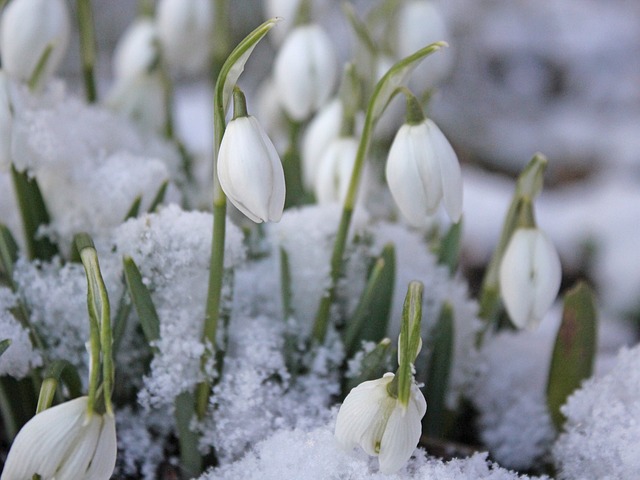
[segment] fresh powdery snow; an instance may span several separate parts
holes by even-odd
[[[586,381],[582,388],[571,395],[561,411],[567,418],[564,430],[552,450],[559,469],[559,478],[570,480],[580,480],[588,477],[601,480],[633,479],[638,477],[640,470],[640,345],[633,348],[620,350],[616,363],[608,374]]]

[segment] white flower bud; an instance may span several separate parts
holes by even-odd
[[[114,74],[117,81],[122,81],[149,74],[151,69],[158,62],[158,40],[157,31],[154,23],[150,19],[144,18],[136,21],[130,25],[119,40],[114,51],[113,64]]]
[[[48,409],[38,414],[25,424],[16,437],[9,453],[0,480],[18,480],[31,479],[36,473],[42,478],[108,480],[112,475],[115,465],[117,450],[115,421],[113,415],[107,414],[88,413],[87,408],[88,397],[83,396]]]
[[[283,167],[277,152],[271,141],[255,117],[251,116],[242,116],[230,121],[226,128],[220,147],[217,164],[217,170],[221,187],[231,202],[244,214],[254,222],[279,221],[283,213],[286,189]]]
[[[319,162],[315,184],[315,189],[316,199],[318,204],[325,204],[337,202],[342,203],[346,196],[352,174],[358,147],[358,141],[353,137],[338,137],[332,141],[326,149]]]
[[[156,19],[159,39],[164,57],[167,63],[171,68],[191,74],[196,73],[205,69],[210,58],[213,33],[213,2],[209,0],[161,0],[157,7]]]
[[[70,30],[70,24],[67,6],[65,0],[12,0],[3,13],[0,28],[0,53],[2,57],[2,67],[10,75],[22,81],[28,81],[32,76],[45,51],[51,45],[51,50],[41,77],[41,82],[46,81],[58,68],[66,52],[69,40]]]
[[[386,373],[382,378],[364,382],[353,389],[345,399],[339,411],[336,422],[335,433],[336,438],[343,447],[350,450],[359,444],[367,454],[379,457],[380,471],[385,474],[395,473],[408,461],[416,447],[421,434],[421,420],[426,411],[426,400],[416,385],[412,384],[408,406],[404,406],[388,392],[388,387],[394,377],[394,373]]]
[[[337,74],[336,59],[331,40],[321,27],[315,24],[308,24],[295,28],[286,38],[275,60],[274,71],[274,77],[280,101],[287,114],[294,120],[303,120],[308,117],[327,101],[333,89]]]
[[[500,289],[505,307],[514,325],[519,328],[534,328],[541,320],[557,297],[561,281],[561,264],[556,249],[545,233],[536,228],[519,228],[512,235],[501,261],[499,275]]]
[[[398,35],[396,43],[396,50],[398,58],[403,58],[436,41],[450,41],[450,35],[444,18],[438,6],[433,2],[425,0],[413,0],[403,4],[399,11],[396,30]],[[427,58],[412,72],[410,84],[416,87],[419,91],[423,91],[434,86],[450,72],[453,62],[453,57],[451,49],[445,49]]]
[[[431,120],[427,119],[416,125],[404,124],[398,131],[390,149],[386,166],[386,176],[390,191],[401,212],[414,225],[419,226],[424,224],[426,216],[435,213],[441,199],[449,216],[455,223],[460,219],[462,212],[462,199],[463,195],[461,170],[456,154],[443,133]]]
[[[321,108],[310,122],[305,132],[302,143],[302,169],[304,185],[309,190],[313,189],[320,161],[328,146],[331,142],[339,136],[343,113],[343,106],[340,100],[336,98]]]

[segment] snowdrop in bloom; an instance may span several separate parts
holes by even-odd
[[[520,228],[515,231],[510,240],[501,261],[499,274],[500,290],[507,311],[514,325],[520,328],[534,328],[544,316],[557,296],[561,280],[561,264],[554,245],[542,231],[536,228]]]
[[[157,63],[159,54],[158,47],[158,33],[155,24],[149,19],[145,18],[141,18],[130,25],[119,40],[114,52],[113,63],[114,74],[117,81],[122,81],[131,79],[139,76],[148,74],[154,65]]]
[[[275,60],[274,71],[274,78],[279,98],[285,111],[292,119],[300,121],[308,117],[326,102],[332,92],[336,79],[337,71],[335,54],[329,37],[319,25],[313,24],[307,24],[295,28],[286,38]]]
[[[403,4],[398,13],[396,51],[398,58],[403,58],[432,43],[438,41],[449,40],[449,32],[444,18],[438,6],[433,2],[425,0],[413,0]],[[430,57],[419,65],[412,74],[412,84],[420,91],[434,86],[450,72],[453,62],[453,56],[450,48]]]
[[[162,0],[158,3],[156,19],[159,39],[164,57],[169,65],[176,70],[181,70],[187,73],[196,73],[203,70],[206,66],[211,53],[211,44],[213,28],[213,2],[209,0]]]
[[[315,189],[316,199],[319,204],[326,204],[334,202],[343,202],[347,193],[353,169],[358,148],[358,141],[353,137],[338,137],[331,142],[320,159],[315,180]]]
[[[308,125],[303,138],[302,147],[302,161],[303,179],[305,187],[309,190],[313,189],[320,161],[329,144],[339,136],[343,113],[343,105],[340,99],[336,98],[321,108]]]
[[[20,431],[14,441],[5,464],[1,480],[21,480],[30,479],[37,473],[43,480],[47,479],[108,480],[114,470],[117,450],[115,421],[113,415],[92,413],[88,413],[88,397],[83,396],[47,409],[33,417]]]
[[[416,385],[412,383],[409,403],[405,406],[389,393],[388,388],[394,377],[394,373],[386,373],[382,378],[364,382],[351,390],[341,407],[337,417],[335,435],[339,443],[346,449],[351,449],[359,444],[368,455],[379,456],[380,472],[387,474],[396,472],[409,460],[419,440],[421,433],[421,420],[426,411],[426,401]]]
[[[59,66],[66,52],[70,33],[70,25],[68,9],[64,0],[12,0],[7,7],[3,15],[0,27],[0,51],[2,58],[2,67],[10,75],[23,81],[29,81],[47,49],[51,48],[47,61],[41,75],[40,82],[46,81]]]
[[[275,147],[255,117],[251,116],[240,116],[230,121],[225,131],[220,147],[218,157],[217,170],[221,187],[233,205],[254,222],[279,221],[283,213],[286,189],[283,167]]]
[[[459,221],[462,213],[462,180],[461,171],[456,154],[444,135],[432,120],[426,119],[416,124],[405,123],[399,130],[395,137],[389,152],[386,167],[386,176],[390,191],[402,214],[415,226],[424,225],[426,216],[435,213],[441,199],[450,218],[455,222]]]

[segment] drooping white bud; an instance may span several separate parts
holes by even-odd
[[[320,159],[315,180],[315,193],[318,204],[325,204],[337,202],[342,203],[346,196],[352,174],[358,148],[358,141],[353,137],[338,137],[331,142]]]
[[[2,67],[9,75],[23,81],[29,81],[46,51],[50,47],[50,52],[40,78],[41,83],[45,82],[58,68],[66,52],[69,40],[70,30],[70,24],[67,6],[65,0],[12,0],[3,12],[0,28],[0,52],[2,59]]]
[[[308,125],[303,138],[302,145],[302,171],[305,188],[309,190],[313,189],[320,161],[330,143],[339,136],[343,113],[343,106],[340,100],[336,98],[321,108]]]
[[[390,149],[386,166],[386,176],[390,191],[402,214],[414,225],[419,226],[424,224],[426,216],[434,213],[442,199],[445,209],[452,221],[457,222],[462,214],[462,199],[463,195],[461,169],[455,152],[442,132],[429,118],[415,125],[405,124],[398,131]]]
[[[308,24],[297,27],[289,33],[275,59],[274,72],[274,77],[279,99],[286,113],[294,120],[304,120],[321,107],[328,99],[335,85],[337,72],[336,59],[331,40],[321,27],[315,24]]]
[[[394,378],[394,373],[386,373],[382,378],[364,382],[353,389],[345,399],[339,411],[336,422],[335,433],[336,438],[343,448],[351,450],[358,444],[367,454],[379,457],[380,471],[387,474],[396,472],[408,461],[416,447],[421,434],[421,420],[426,411],[426,402],[423,395],[415,384],[412,384],[408,405],[403,405],[389,393],[388,387]]]
[[[87,412],[88,397],[83,396],[48,409],[38,414],[25,424],[14,440],[3,470],[0,480],[18,480],[31,479],[36,473],[43,479],[79,479],[108,480],[112,475],[115,465],[117,450],[115,420],[113,415],[92,413]]]
[[[434,2],[427,0],[412,0],[403,4],[398,12],[396,29],[397,33],[396,50],[398,58],[403,58],[436,41],[447,41],[451,39],[446,22],[438,6]],[[412,72],[410,85],[414,86],[419,92],[433,87],[449,73],[453,64],[453,55],[451,49],[445,49],[431,56],[425,60]]]
[[[560,259],[554,246],[545,233],[536,228],[519,228],[513,234],[504,253],[500,266],[499,277],[500,289],[505,307],[514,325],[519,328],[535,328],[551,306],[558,294],[562,276]]]
[[[213,35],[213,2],[209,0],[162,0],[157,4],[156,19],[159,39],[164,57],[170,67],[176,70],[191,74],[199,72],[205,69],[210,58]]]
[[[226,128],[220,147],[217,164],[217,170],[221,187],[233,205],[254,222],[279,221],[283,213],[286,190],[283,167],[275,147],[255,117],[251,116],[241,116],[230,121]]]
[[[154,65],[157,63],[159,54],[158,47],[158,36],[156,26],[150,19],[144,18],[137,20],[130,25],[119,40],[114,51],[113,64],[114,75],[117,81],[122,81],[148,74]]]

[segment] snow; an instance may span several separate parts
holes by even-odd
[[[553,453],[559,468],[559,477],[568,480],[576,480],[584,478],[584,472],[589,472],[589,477],[607,480],[637,477],[640,467],[640,346],[629,349],[622,349],[615,365],[607,375],[586,381],[580,389],[572,394],[561,411],[567,418],[564,430],[554,447]]]

